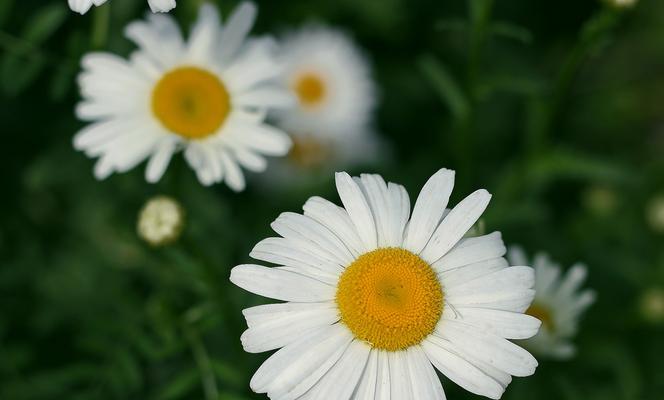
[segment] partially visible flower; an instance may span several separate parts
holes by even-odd
[[[630,8],[634,6],[635,6],[638,1],[639,0],[604,0],[607,4],[613,7],[620,8]]]
[[[646,215],[647,221],[653,230],[660,233],[664,233],[664,195],[658,195],[651,200],[648,205],[646,211]]]
[[[184,40],[174,19],[167,15],[150,15],[146,21],[136,21],[128,25],[125,32],[139,47],[128,60],[106,53],[87,54],[82,61],[84,69],[78,78],[83,99],[75,111],[79,119],[93,122],[77,134],[74,140],[75,148],[83,151],[90,157],[98,157],[94,172],[97,179],[104,179],[114,172],[126,172],[148,158],[145,176],[148,182],[156,182],[162,177],[174,153],[184,149],[184,157],[202,184],[209,185],[224,181],[232,190],[241,191],[246,186],[241,166],[256,172],[266,170],[266,156],[285,155],[292,144],[288,135],[265,123],[266,111],[275,107],[288,107],[293,101],[291,94],[275,83],[280,72],[273,57],[273,42],[270,38],[246,40],[256,16],[256,6],[246,2],[239,5],[222,28],[216,8],[208,3],[201,6],[198,19],[193,27],[188,41]]]
[[[281,60],[284,64],[283,84],[291,89],[298,101],[296,107],[276,113],[277,123],[292,136],[294,143],[289,159],[295,166],[305,169],[327,165],[346,165],[368,160],[377,147],[377,139],[373,134],[371,125],[372,115],[376,102],[376,91],[368,62],[350,38],[341,31],[316,26],[305,28],[284,38],[281,48]]]
[[[137,230],[139,237],[155,247],[172,243],[177,240],[184,226],[184,210],[175,199],[165,196],[156,196],[148,201],[141,210],[138,217]]]
[[[108,0],[68,0],[68,4],[72,10],[81,14],[85,14],[93,5],[98,6],[106,2]],[[176,7],[176,0],[148,0],[148,3],[153,13],[154,12],[167,12]]]
[[[491,195],[485,190],[476,190],[446,213],[446,208],[454,183],[454,171],[443,169],[432,176],[422,189],[411,213],[411,202],[404,187],[372,174],[352,177],[346,173],[336,173],[336,184],[343,207],[319,197],[312,197],[303,206],[304,214],[283,213],[271,224],[278,236],[259,241],[250,254],[253,258],[278,265],[274,267],[247,264],[234,267],[229,278],[235,284],[256,294],[286,302],[256,306],[243,311],[248,327],[241,338],[244,349],[252,353],[278,350],[264,362],[251,379],[250,388],[273,399],[371,400],[376,399],[445,399],[443,388],[435,369],[470,392],[498,400],[514,376],[529,376],[536,370],[537,362],[529,352],[507,339],[526,339],[536,334],[541,322],[523,313],[532,302],[534,277],[532,268],[525,266],[509,267],[503,256],[506,250],[499,232],[472,238],[462,238],[488,206]]]
[[[639,306],[642,316],[647,320],[654,323],[660,323],[664,322],[664,290],[660,287],[655,287],[645,290],[641,297]]]
[[[579,263],[573,266],[561,277],[561,267],[551,261],[548,255],[540,253],[535,256],[532,264],[535,271],[535,299],[526,312],[542,321],[542,326],[537,335],[523,342],[524,346],[540,356],[561,359],[568,359],[574,356],[576,350],[571,340],[577,333],[579,317],[595,300],[595,292],[589,289],[579,291],[580,287],[587,276],[587,268]],[[511,265],[530,265],[523,250],[517,246],[511,246],[508,253],[508,259]]]
[[[618,202],[618,198],[615,191],[605,186],[592,186],[587,188],[583,194],[583,202],[588,209],[599,216],[607,216],[612,214],[616,209]]]

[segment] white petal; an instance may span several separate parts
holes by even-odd
[[[454,171],[446,169],[441,169],[432,176],[423,187],[416,201],[411,219],[405,235],[404,247],[418,255],[425,247],[434,231],[439,224],[449,200],[454,184]]]
[[[531,289],[520,289],[508,291],[502,289],[497,291],[482,293],[467,293],[462,295],[448,296],[445,301],[450,304],[457,307],[465,306],[479,308],[484,308],[517,312],[525,312],[532,302],[535,295],[535,290]]]
[[[439,277],[444,287],[452,287],[457,286],[503,269],[509,265],[503,257],[483,261],[439,273]]]
[[[394,216],[392,230],[395,237],[390,242],[396,247],[402,247],[406,228],[410,214],[410,200],[407,191],[403,186],[389,182],[388,185],[389,206]]]
[[[234,118],[233,121],[229,120],[222,132],[222,135],[230,134],[237,143],[257,152],[265,155],[274,156],[282,156],[288,153],[292,145],[292,140],[287,134],[278,129],[265,124],[258,124],[254,122],[246,121],[241,118]]]
[[[406,352],[402,351],[392,351],[387,353],[388,357],[390,372],[390,397],[395,399],[404,400],[413,400],[413,391],[409,368],[406,356]]]
[[[162,68],[171,68],[182,56],[184,52],[184,41],[180,29],[175,21],[172,17],[164,15],[151,15],[147,21],[134,21],[127,25],[124,32],[125,36],[137,44],[142,52],[143,52],[153,60]]]
[[[362,188],[372,210],[377,229],[379,247],[394,247],[401,246],[403,239],[403,230],[402,201],[401,192],[397,186],[392,183],[392,191],[388,192],[388,186],[380,175],[372,174],[362,174],[360,180],[356,182]]]
[[[432,399],[445,400],[446,398],[442,385],[432,365],[420,345],[410,347],[407,351],[407,358],[410,374],[412,380],[413,394],[413,399]]]
[[[529,265],[526,254],[522,247],[516,245],[512,245],[509,249],[507,258],[511,265]]]
[[[324,282],[335,285],[341,272],[337,264],[309,251],[304,250],[296,243],[284,238],[266,238],[258,243],[253,249],[250,254],[252,258],[280,265],[291,267],[307,275],[314,271],[318,274],[325,275],[329,277]]]
[[[294,106],[296,101],[295,97],[289,92],[280,88],[261,87],[237,95],[233,100],[234,105],[247,107],[268,108],[286,108]]]
[[[253,26],[257,12],[256,6],[250,2],[243,2],[236,8],[226,22],[226,26],[222,30],[219,37],[220,46],[219,51],[219,60],[223,65],[235,54],[243,43],[247,35]]]
[[[378,367],[378,350],[371,350],[365,369],[354,394],[352,398],[354,400],[359,400],[374,399],[376,392],[376,386]]]
[[[150,7],[152,12],[167,12],[176,7],[176,4],[175,0],[148,0],[148,3]]]
[[[251,379],[250,386],[257,393],[268,393],[268,397],[275,398],[283,397],[294,398],[299,397],[312,387],[332,366],[342,355],[352,340],[352,335],[341,323],[328,327],[324,327],[303,336],[296,342],[284,347],[275,353],[262,364]]]
[[[237,192],[244,190],[246,185],[245,181],[244,176],[240,168],[232,157],[224,150],[218,152],[219,158],[222,164],[225,174],[225,181],[229,188]]]
[[[332,300],[335,298],[335,288],[324,283],[299,274],[274,268],[246,264],[237,266],[232,269],[230,279],[234,284],[248,291],[267,297],[285,301],[306,302],[312,302]]]
[[[346,172],[339,172],[335,174],[337,191],[346,210],[347,211],[354,226],[366,248],[370,249],[374,249],[378,246],[376,227],[371,209],[360,188],[354,180]]]
[[[356,230],[347,212],[344,208],[338,206],[331,202],[320,197],[310,197],[303,207],[304,214],[325,226],[331,231],[343,242],[355,258],[359,256],[367,251]]]
[[[306,216],[299,214],[290,212],[286,212],[281,214],[271,225],[274,230],[282,236],[320,256],[321,257],[337,263],[339,265],[338,272],[343,271],[344,267],[353,262],[354,257],[340,239],[324,226],[316,221]]]
[[[445,285],[445,294],[451,298],[455,298],[458,296],[464,296],[468,294],[481,293],[489,293],[501,291],[510,291],[533,288],[534,282],[534,272],[532,268],[528,267],[507,267],[472,280],[456,285]]]
[[[436,270],[440,272],[449,270],[475,263],[504,256],[506,249],[500,232],[494,232],[487,235],[476,237],[462,239],[446,254],[432,265]],[[520,265],[528,265],[526,264],[517,264]]]
[[[147,182],[154,183],[159,181],[163,175],[169,163],[176,146],[176,141],[167,139],[161,141],[148,163],[145,174],[146,180]]]
[[[585,266],[581,264],[575,264],[570,268],[562,279],[556,293],[556,298],[563,300],[572,298],[574,294],[580,287],[587,277],[587,270]]]
[[[434,263],[447,253],[463,236],[473,225],[480,217],[489,203],[491,196],[486,190],[480,189],[467,197],[451,210],[449,214],[445,217],[433,234],[430,240],[420,255],[423,259],[431,264]]]
[[[221,28],[219,14],[217,8],[208,3],[204,3],[199,10],[198,16],[190,33],[187,52],[189,58],[198,62],[208,62],[213,57],[214,51],[219,42]]]
[[[376,387],[375,400],[389,400],[392,398],[391,393],[391,381],[389,361],[388,352],[381,350],[373,350],[378,353],[377,358],[377,370]],[[394,400],[398,400],[395,396]]]
[[[304,334],[324,326],[330,326],[339,320],[338,312],[332,303],[285,303],[268,305],[271,314],[261,313],[257,315],[255,310],[249,311],[253,324],[241,335],[241,341],[245,351],[252,353],[257,353],[276,349],[287,345],[295,341]],[[295,304],[299,307],[292,307]]]
[[[504,391],[504,387],[465,358],[459,355],[450,343],[433,335],[422,342],[422,346],[428,358],[439,371],[448,378],[460,386],[472,393],[488,397],[494,399],[500,399]]]
[[[448,340],[461,351],[470,355],[514,376],[528,376],[533,374],[538,364],[534,357],[524,349],[508,340],[490,333],[481,331],[470,326],[448,320],[438,326],[435,335],[439,335],[443,338]]]
[[[536,335],[541,323],[537,318],[525,314],[507,311],[467,307],[457,307],[453,310],[450,308],[445,308],[443,315],[443,320],[450,320],[468,324],[473,326],[482,331],[487,331],[499,336],[509,339],[526,339]]]
[[[307,394],[307,398],[322,400],[334,399],[337,400],[348,400],[353,393],[363,372],[368,360],[371,349],[371,347],[359,340],[353,340],[344,353],[338,361]]]

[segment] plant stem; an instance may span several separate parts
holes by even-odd
[[[93,14],[93,28],[91,36],[91,44],[93,48],[103,48],[106,44],[108,37],[110,18],[110,10],[111,4],[106,4],[102,7],[95,7]]]
[[[209,356],[205,347],[197,331],[189,323],[184,322],[182,327],[191,347],[194,360],[201,374],[201,379],[206,400],[217,400],[220,398],[215,376]]]

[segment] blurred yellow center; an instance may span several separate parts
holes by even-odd
[[[534,303],[526,310],[526,314],[530,315],[538,319],[542,322],[543,327],[548,330],[552,330],[554,327],[554,323],[552,315],[549,309],[540,305],[536,303]]]
[[[294,164],[305,169],[318,167],[324,164],[329,157],[331,152],[329,146],[320,140],[310,135],[298,135],[292,137],[293,144],[288,157]]]
[[[326,89],[324,81],[318,75],[311,73],[304,73],[295,79],[293,86],[294,90],[298,97],[301,104],[305,106],[314,106],[320,103],[323,99],[326,93]]]
[[[229,114],[231,107],[229,95],[224,85],[214,74],[197,67],[181,67],[166,73],[156,85],[152,93],[152,110],[155,115],[167,129],[189,139],[201,139],[216,132],[221,126]]]
[[[406,250],[397,248],[382,248],[365,254],[356,259],[344,272],[340,278],[336,294],[336,298],[342,321],[358,339],[368,342],[372,347],[392,351],[402,350],[419,343],[433,332],[441,316],[443,307],[443,291],[434,270],[418,256]]]

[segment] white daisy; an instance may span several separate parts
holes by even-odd
[[[210,5],[203,5],[187,42],[183,39],[174,19],[167,15],[150,15],[146,21],[133,22],[126,27],[126,35],[140,47],[126,60],[110,53],[94,53],[86,55],[82,62],[84,69],[79,78],[83,101],[77,106],[76,113],[80,119],[94,122],[76,135],[73,145],[91,157],[100,157],[94,169],[96,177],[102,180],[114,172],[125,172],[147,158],[146,180],[154,183],[161,178],[174,152],[183,149],[185,158],[204,185],[223,181],[234,190],[243,190],[245,182],[240,166],[253,171],[263,171],[266,167],[265,156],[279,156],[287,153],[291,144],[288,135],[264,123],[266,108],[289,106],[293,100],[290,94],[273,83],[280,71],[272,56],[274,43],[268,39],[245,40],[255,18],[256,8],[252,3],[242,3],[222,28],[216,8]]]
[[[138,236],[153,246],[159,246],[168,244],[177,240],[184,226],[184,210],[176,200],[167,196],[155,196],[144,205],[139,214],[137,228]]]
[[[284,212],[271,226],[281,237],[267,238],[256,245],[250,256],[280,266],[240,265],[231,270],[231,281],[245,290],[286,303],[261,305],[244,310],[248,326],[241,339],[245,350],[252,353],[280,349],[263,363],[250,381],[251,388],[274,399],[370,400],[374,399],[425,400],[446,398],[434,368],[470,392],[499,399],[513,376],[528,376],[534,372],[537,362],[528,352],[507,339],[524,339],[534,335],[541,324],[536,318],[523,314],[534,297],[532,269],[524,266],[509,267],[503,256],[506,251],[499,232],[473,238],[462,238],[484,211],[491,197],[485,189],[474,192],[446,214],[445,209],[453,187],[454,171],[442,169],[429,179],[419,195],[411,217],[409,197],[402,186],[384,181],[380,176],[367,174],[352,179],[347,173],[337,173],[336,184],[344,209],[320,197],[311,197],[304,206],[304,215]]]
[[[588,289],[579,292],[580,287],[587,275],[587,268],[579,263],[571,267],[567,273],[561,276],[561,267],[557,264],[553,263],[546,254],[541,253],[536,255],[533,261],[533,266],[535,270],[535,287],[536,295],[533,303],[526,312],[542,321],[542,328],[537,335],[523,342],[524,346],[538,355],[559,359],[570,359],[575,353],[575,347],[571,341],[577,331],[580,315],[595,301],[595,292]],[[527,261],[525,254],[519,246],[511,246],[508,257],[510,264],[521,265]]]
[[[370,122],[376,101],[375,89],[368,63],[349,37],[339,31],[320,27],[307,27],[286,37],[283,41],[280,51],[284,65],[283,84],[291,89],[298,99],[298,106],[276,114],[278,124],[292,135],[294,143],[289,159],[300,167],[315,167],[335,161],[337,165],[351,163],[356,160],[366,160],[367,156],[376,145],[376,139],[371,130]]]
[[[85,14],[93,5],[98,6],[105,3],[108,0],[68,0],[68,4],[72,10],[81,14]],[[148,3],[153,13],[154,12],[167,12],[176,7],[176,0],[148,0]]]

